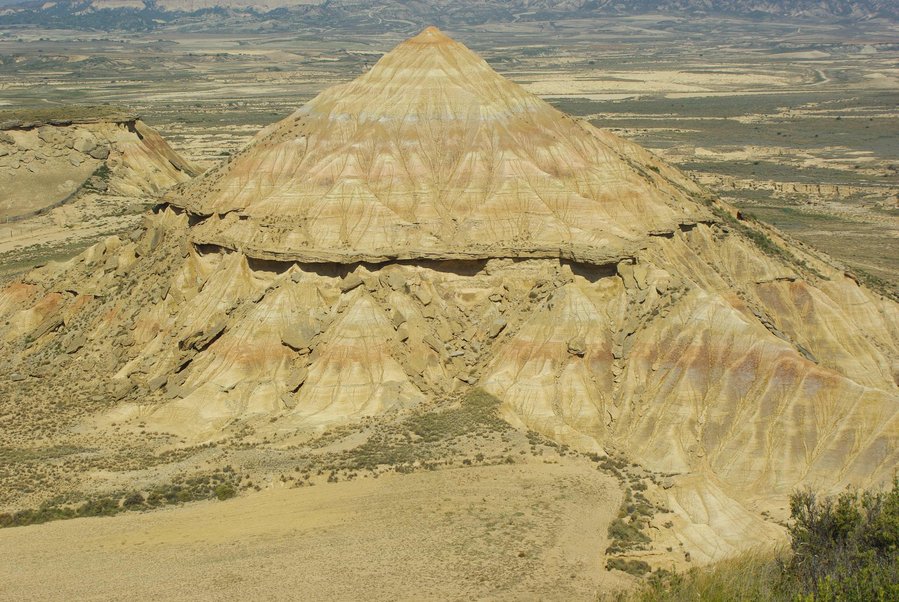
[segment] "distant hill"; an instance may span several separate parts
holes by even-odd
[[[899,3],[888,0],[799,0],[795,1],[737,0],[556,0],[427,0],[412,2],[389,0],[375,4],[352,0],[66,0],[57,2],[0,0],[0,27],[21,26],[58,27],[98,30],[153,30],[174,24],[199,28],[244,28],[266,23],[267,27],[362,28],[376,32],[383,31],[412,32],[428,22],[449,28],[516,22],[545,21],[602,16],[651,14],[690,15],[716,15],[761,19],[785,18],[836,21],[862,21],[874,19],[899,20]]]

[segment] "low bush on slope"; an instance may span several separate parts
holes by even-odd
[[[837,497],[820,500],[811,492],[801,492],[791,496],[791,514],[793,523],[790,529],[793,556],[787,568],[787,577],[792,584],[800,589],[807,600],[899,600],[899,478],[896,478],[891,491],[874,493],[868,492],[847,491]]]
[[[695,569],[683,575],[655,575],[636,598],[643,602],[684,601],[728,601],[732,600],[814,602],[899,602],[899,479],[894,479],[891,490],[879,492],[846,491],[838,496],[821,498],[811,491],[798,492],[791,496],[791,554],[786,556],[751,554],[702,569]]]

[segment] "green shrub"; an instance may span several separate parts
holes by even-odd
[[[894,479],[891,490],[879,492],[863,492],[848,490],[835,497],[820,497],[808,490],[795,493],[790,498],[791,520],[789,531],[791,542],[791,555],[785,559],[773,554],[752,553],[682,574],[655,573],[635,598],[643,602],[710,601],[861,602],[884,602],[899,601],[899,479]]]
[[[636,576],[642,576],[651,571],[649,564],[644,561],[631,559],[615,558],[607,560],[606,567],[607,570],[620,570]]]
[[[127,508],[131,508],[141,506],[145,503],[145,499],[142,493],[139,492],[135,492],[125,498],[122,505]]]
[[[892,490],[884,492],[863,492],[848,490],[836,497],[819,499],[813,491],[802,491],[791,496],[791,516],[793,521],[790,527],[791,545],[793,556],[789,565],[789,574],[804,594],[803,600],[816,601],[844,600],[848,601],[887,600],[899,600],[899,479],[894,479]]]
[[[631,544],[648,543],[651,539],[633,524],[630,524],[619,518],[617,518],[610,523],[608,530],[608,535],[612,540],[626,544]]]
[[[12,513],[0,513],[0,528],[31,525],[57,520],[82,517],[111,516],[124,511],[143,510],[166,505],[215,498],[222,500],[235,496],[240,478],[229,466],[220,471],[191,477],[176,477],[173,482],[153,487],[145,494],[139,491],[116,493],[90,498],[77,506],[53,500],[46,502],[36,509],[27,509]]]
[[[229,483],[223,483],[216,486],[214,490],[215,495],[217,499],[221,500],[225,500],[231,498],[235,496],[237,492],[233,485]]]

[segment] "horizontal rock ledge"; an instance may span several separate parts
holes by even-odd
[[[435,250],[407,249],[392,253],[369,253],[356,250],[341,251],[337,250],[313,249],[306,251],[273,251],[262,249],[235,246],[220,240],[203,240],[195,238],[191,242],[198,247],[209,249],[211,247],[233,252],[240,252],[252,259],[288,263],[313,264],[382,264],[407,261],[480,261],[494,259],[556,259],[591,265],[603,265],[614,264],[634,257],[634,253],[646,245],[633,245],[633,249],[628,249],[623,252],[610,252],[595,248],[544,248],[516,249],[507,247],[478,249],[470,247],[468,251],[450,250],[443,251]]]

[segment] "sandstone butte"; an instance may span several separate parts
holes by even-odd
[[[156,196],[169,187],[188,180],[201,171],[174,152],[160,135],[134,115],[117,113],[104,115],[102,107],[96,107],[95,116],[82,115],[74,119],[61,119],[59,115],[38,113],[39,119],[17,119],[3,120],[4,113],[0,113],[0,220],[22,219],[72,200],[86,187],[109,194],[127,197]]]
[[[112,408],[92,418],[92,424],[153,428],[176,434],[191,443],[217,440],[251,423],[260,433],[312,431],[456,395],[477,385],[500,399],[504,419],[585,451],[620,450],[649,469],[673,475],[667,491],[680,538],[701,560],[720,556],[771,537],[775,528],[757,513],[803,484],[826,490],[876,484],[892,477],[899,460],[899,314],[896,303],[862,286],[830,258],[739,215],[679,172],[636,145],[563,114],[495,72],[473,52],[431,27],[395,48],[358,80],[326,90],[289,117],[266,128],[230,160],[177,188],[131,237],[111,237],[64,263],[41,266],[0,291],[0,353],[9,360],[2,380],[48,363],[73,387],[97,387]]]

